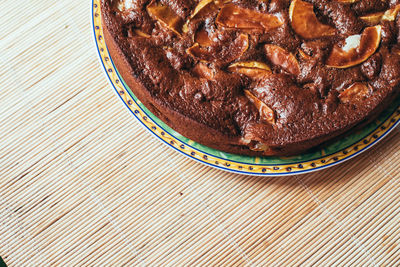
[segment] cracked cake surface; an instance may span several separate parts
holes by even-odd
[[[102,14],[105,37],[110,54],[122,77],[137,97],[158,117],[179,133],[202,144],[227,152],[251,155],[290,155],[299,153],[339,136],[373,119],[394,100],[400,90],[400,0],[307,0],[234,0],[230,1],[194,0],[102,0]]]

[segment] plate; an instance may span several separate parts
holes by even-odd
[[[170,147],[190,158],[212,167],[231,172],[249,175],[270,176],[279,176],[303,174],[334,166],[358,155],[370,148],[381,140],[400,123],[400,97],[373,122],[362,129],[336,141],[297,156],[287,157],[256,157],[231,154],[216,150],[205,146],[186,138],[170,128],[147,109],[136,97],[125,83],[115,67],[107,49],[103,36],[100,6],[100,0],[93,0],[92,11],[92,22],[95,41],[101,63],[110,82],[118,96],[129,110],[141,123],[147,129],[159,139]]]

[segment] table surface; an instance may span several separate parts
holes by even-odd
[[[149,266],[216,265],[223,266],[312,265],[393,265],[400,262],[400,180],[399,162],[400,132],[398,128],[371,150],[339,166],[308,175],[279,178],[250,177],[226,173],[197,163],[166,147],[144,130],[116,97],[99,64],[90,26],[91,3],[87,1],[17,1],[1,1],[0,18],[0,240],[0,255],[9,266]]]

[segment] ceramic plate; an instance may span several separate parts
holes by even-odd
[[[114,89],[125,105],[140,122],[152,133],[158,138],[170,147],[195,160],[205,164],[222,170],[249,175],[280,176],[287,175],[302,174],[318,170],[336,165],[352,158],[369,149],[383,138],[400,123],[400,97],[384,112],[379,117],[379,118],[362,129],[352,134],[341,139],[303,154],[297,156],[287,157],[256,157],[236,155],[223,152],[207,147],[186,138],[173,130],[164,123],[153,114],[138,100],[120,76],[112,61],[109,54],[103,37],[100,7],[100,0],[93,0],[92,13],[92,19],[95,42],[102,65]]]

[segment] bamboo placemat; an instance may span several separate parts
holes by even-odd
[[[354,265],[391,266],[400,264],[400,239],[399,167],[400,129],[396,129],[378,145],[355,159],[333,168],[308,175],[280,178],[249,177],[226,173],[194,162],[163,145],[144,130],[126,110],[114,94],[101,69],[93,43],[90,22],[90,1],[16,1],[1,1],[0,23],[0,255],[9,266],[142,266],[241,266]]]

